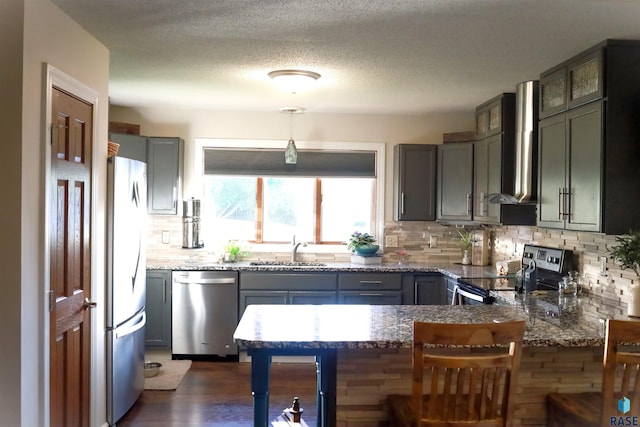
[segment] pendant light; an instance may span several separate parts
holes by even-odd
[[[285,152],[285,164],[297,164],[297,160],[298,154],[293,137],[292,124],[293,118],[293,114],[303,113],[304,109],[300,107],[284,107],[279,110],[282,112],[289,113],[290,117],[290,137],[287,144]]]

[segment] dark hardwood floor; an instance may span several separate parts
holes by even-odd
[[[177,390],[173,391],[145,391],[131,410],[117,423],[117,427],[228,427],[253,426],[253,410],[250,383],[251,363],[220,361],[194,361]],[[294,396],[298,396],[304,409],[303,418],[309,426],[316,426],[316,368],[314,363],[274,363],[271,370],[270,405],[270,420],[274,420],[285,408],[290,407]]]

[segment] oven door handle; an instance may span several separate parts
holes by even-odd
[[[482,296],[466,291],[462,289],[456,285],[454,289],[453,294],[451,305],[462,305],[462,298],[467,298],[479,302],[484,303],[484,299]]]

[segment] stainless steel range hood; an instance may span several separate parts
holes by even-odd
[[[498,193],[490,194],[486,197],[490,203],[505,204],[527,204],[536,202],[537,190],[537,140],[538,118],[538,81],[526,81],[516,85],[516,95],[515,158],[514,195]]]
[[[516,89],[516,128],[515,183],[514,196],[519,203],[535,201],[537,192],[537,139],[538,117],[538,81],[527,81],[517,84]]]

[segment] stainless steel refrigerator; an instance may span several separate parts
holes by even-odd
[[[146,163],[121,157],[108,158],[107,267],[106,316],[106,349],[107,421],[111,427],[132,407],[144,389],[144,338],[146,287],[146,257],[147,205]]]

